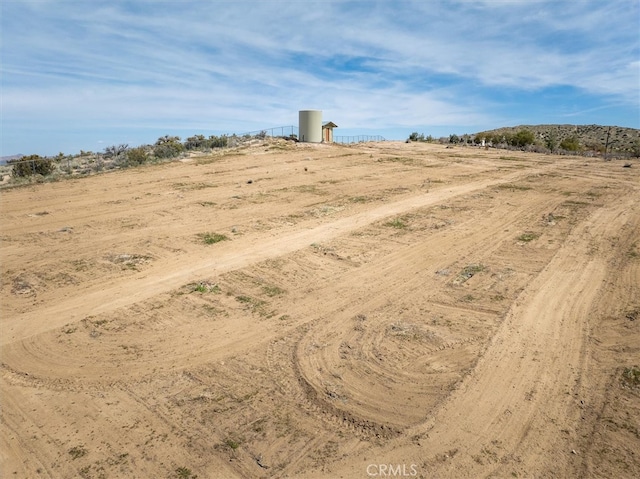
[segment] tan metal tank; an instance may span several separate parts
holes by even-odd
[[[299,113],[299,141],[306,142],[318,143],[322,142],[322,110],[301,110]]]

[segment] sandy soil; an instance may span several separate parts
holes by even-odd
[[[640,477],[640,368],[640,295],[640,165],[625,169],[620,162],[393,142],[352,146],[292,144],[277,141],[234,151],[84,178],[2,191],[1,416],[1,477],[109,478],[460,477]]]

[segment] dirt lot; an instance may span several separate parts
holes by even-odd
[[[640,477],[640,163],[626,169],[617,161],[390,142],[349,146],[276,143],[79,179],[2,190],[2,264],[2,423],[0,439],[2,478],[203,478],[532,477]]]

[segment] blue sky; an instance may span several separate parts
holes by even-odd
[[[0,155],[76,153],[81,150],[100,151],[112,144],[146,145],[165,135],[240,133],[283,125],[297,125],[299,109],[322,109],[323,119],[340,125],[335,135],[380,134],[389,139],[405,139],[413,130],[435,136],[468,133],[505,126],[546,123],[618,125],[640,129],[640,0],[600,0],[356,1],[324,0],[200,1],[4,0],[0,1],[2,99]]]

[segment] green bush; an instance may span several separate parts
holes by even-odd
[[[546,148],[547,148],[553,153],[557,148],[558,144],[556,135],[554,132],[550,132],[544,139],[544,143]]]
[[[184,145],[185,149],[190,150],[202,149],[208,147],[208,142],[204,135],[195,135],[186,139]]]
[[[154,155],[158,158],[172,158],[176,157],[180,155],[184,149],[184,147],[180,141],[180,137],[174,136],[165,135],[157,140],[154,146]]]
[[[228,146],[228,137],[225,135],[218,136],[212,135],[209,138],[209,147],[212,148],[224,148]]]
[[[52,160],[47,158],[43,158],[38,155],[30,155],[11,162],[13,166],[13,177],[26,177],[34,175],[39,175],[46,176],[52,173],[55,167]]]
[[[149,158],[145,148],[143,147],[139,147],[128,150],[126,154],[127,162],[127,166],[134,166],[141,165],[147,162]]]
[[[432,135],[429,135],[425,137],[424,133],[412,132],[409,137],[408,139],[411,141],[418,142],[426,142],[430,143],[434,141],[435,140]]]
[[[493,141],[494,144],[502,144],[511,145],[513,142],[513,134],[506,132],[502,134],[496,134]]]
[[[562,140],[560,144],[560,148],[564,150],[571,151],[579,151],[580,149],[580,144],[578,139],[576,136],[572,136]]]
[[[534,144],[535,140],[535,135],[531,131],[524,129],[526,130],[521,130],[511,137],[510,142],[512,146],[521,147],[525,147],[529,145]]]

